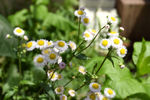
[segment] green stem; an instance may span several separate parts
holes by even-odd
[[[103,61],[98,69],[95,74],[95,75],[99,72],[103,65],[106,60],[110,54],[112,49],[112,46],[109,51],[105,57]]]
[[[78,52],[77,55],[84,51],[85,50],[89,47],[91,46],[91,45],[99,34],[104,27],[105,29],[105,26],[101,28],[93,39],[88,46],[87,46]]]
[[[22,74],[21,67],[21,54],[19,52],[19,70],[20,74]]]
[[[77,39],[77,43],[79,43],[80,35],[80,30],[81,18],[78,18],[78,34]]]
[[[73,81],[73,77],[71,80],[66,83],[63,87],[67,87],[66,86]]]
[[[86,85],[86,83],[84,83],[84,84],[80,86],[80,87],[75,90],[76,91],[80,90],[80,89]]]

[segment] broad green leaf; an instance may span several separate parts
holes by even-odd
[[[28,14],[28,10],[27,9],[23,9],[19,11],[14,14],[9,16],[8,19],[10,22],[12,26],[16,26],[23,27],[25,26],[24,23],[27,19],[28,15],[26,14]]]
[[[45,19],[44,20],[43,25],[42,23],[43,27],[49,27],[53,26],[57,28],[58,29],[65,31],[65,32],[69,30],[77,29],[77,26],[64,17],[59,15],[58,17],[58,15],[53,13],[49,13]]]
[[[144,42],[138,42],[134,43],[134,51],[132,57],[134,62],[137,67],[137,74],[139,75],[143,75],[149,73],[150,73],[150,42],[142,41]]]
[[[36,85],[34,83],[28,80],[21,80],[20,83],[22,85],[31,85],[29,86]]]
[[[13,31],[12,28],[6,19],[0,15],[0,44],[1,42],[0,47],[0,56],[3,56],[16,57],[16,54],[13,49],[16,48],[17,44],[17,40],[15,38],[11,39],[6,39],[6,35],[9,34],[9,35],[13,35]]]
[[[11,96],[13,96],[15,93],[15,91],[8,91],[5,96],[4,99],[5,100],[9,100]]]

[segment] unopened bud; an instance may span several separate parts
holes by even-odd
[[[10,39],[11,38],[10,34],[7,34],[6,37],[6,39]]]
[[[123,32],[124,30],[123,26],[122,28],[121,26],[119,29],[119,32]]]
[[[22,38],[27,41],[29,40],[27,36],[26,35]]]
[[[122,69],[125,68],[125,65],[121,64],[123,65],[120,65],[121,70]]]
[[[109,29],[110,27],[110,25],[105,25],[105,29]]]

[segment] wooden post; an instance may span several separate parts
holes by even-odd
[[[127,37],[133,41],[137,41],[142,39],[143,36],[146,40],[150,40],[150,0],[117,0],[117,9],[122,21],[121,24],[125,29],[125,31],[122,35]]]

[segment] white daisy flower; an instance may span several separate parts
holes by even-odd
[[[56,79],[61,80],[63,79],[63,78],[62,74],[58,74],[58,78]]]
[[[58,94],[63,94],[64,90],[64,88],[62,87],[58,87],[55,89],[55,93]]]
[[[81,18],[81,22],[85,25],[87,25],[85,26],[89,25],[90,21],[89,17],[85,16]]]
[[[34,57],[34,64],[37,66],[45,66],[47,62],[46,61],[44,56],[40,54]]]
[[[97,95],[93,92],[89,92],[86,100],[98,100]]]
[[[103,95],[99,92],[95,92],[96,95],[98,100],[100,100],[100,97]]]
[[[35,49],[36,47],[36,42],[34,41],[30,41],[26,43],[26,47],[27,51],[31,51]]]
[[[104,91],[104,95],[108,98],[114,98],[116,94],[115,91],[114,91],[110,88],[105,88]]]
[[[82,75],[86,74],[86,70],[85,67],[81,66],[79,66],[79,69],[78,69],[80,73],[84,74]]]
[[[60,52],[64,52],[65,51],[68,49],[68,46],[66,42],[62,40],[58,40],[57,42],[56,40],[55,46]]]
[[[43,49],[42,52],[42,54],[47,55],[51,52],[53,51],[49,48],[46,49]]]
[[[102,95],[101,94],[100,99],[97,100],[110,100],[110,99]]]
[[[111,43],[109,39],[103,39],[99,42],[101,43],[99,44],[102,49],[108,49],[111,45]]]
[[[75,42],[71,41],[70,40],[68,44],[72,50],[73,52],[76,48],[76,46]]]
[[[48,43],[47,42],[45,39],[39,39],[41,40],[37,40],[37,43],[36,48],[39,48],[41,50],[47,48]]]
[[[48,71],[47,74],[49,79],[51,79],[51,81],[56,81],[58,79],[58,75],[57,72],[52,71]]]
[[[109,22],[112,23],[117,23],[117,18],[113,16],[109,16],[108,19]]]
[[[85,11],[81,9],[80,9],[78,10],[77,10],[74,12],[75,16],[80,17],[82,17],[86,15]]]
[[[113,37],[111,36],[115,36],[115,37],[119,36],[119,33],[115,31],[112,31],[108,33],[108,36]]]
[[[89,29],[89,31],[94,37],[97,33],[97,30],[93,29]]]
[[[53,47],[54,45],[53,41],[47,41],[47,46],[49,47]]]
[[[58,58],[58,54],[55,52],[54,51],[50,52],[47,56],[46,54],[47,59],[47,63],[48,62],[51,64],[53,64],[57,62]]]
[[[71,89],[68,91],[68,92],[71,97],[74,97],[76,94],[75,90]]]
[[[67,96],[63,94],[63,95],[60,96],[60,100],[67,100]]]
[[[25,31],[24,33],[24,30],[19,27],[16,27],[13,32],[15,32],[13,33],[17,36],[21,36],[20,37],[24,35]]]
[[[83,38],[88,41],[93,39],[93,36],[89,31],[85,31],[83,34]]]
[[[118,56],[123,57],[125,57],[126,53],[127,55],[127,50],[125,46],[122,46],[118,48],[117,51]]]
[[[112,46],[112,47],[116,48],[120,48],[118,47],[122,46],[123,42],[120,38],[116,37],[111,37],[113,38],[110,38]]]
[[[95,82],[91,83],[90,83],[89,87],[92,92],[99,92],[101,89],[101,85]]]

